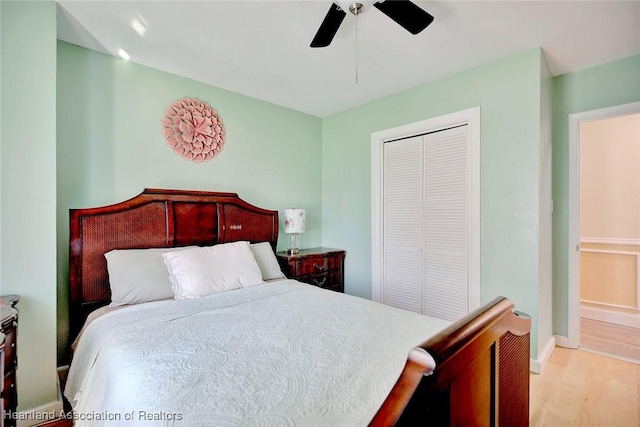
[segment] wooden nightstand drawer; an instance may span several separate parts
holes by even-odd
[[[297,280],[306,283],[312,284],[316,286],[322,287],[326,286],[328,277],[328,274],[321,274],[319,275],[305,275],[299,276],[295,279]]]
[[[344,286],[342,280],[340,276],[341,272],[332,272],[328,273],[309,275],[305,275],[299,276],[296,280],[316,286],[336,291],[343,292],[344,290]]]
[[[296,269],[297,275],[301,275],[325,273],[334,270],[338,270],[342,268],[342,258],[337,252],[330,255],[318,256],[310,256],[301,258],[296,261]]]
[[[320,287],[340,292],[344,292],[344,265],[345,251],[341,250],[325,248],[302,249],[298,254],[292,255],[288,255],[284,252],[278,252],[277,257],[283,272],[287,277],[293,279]]]

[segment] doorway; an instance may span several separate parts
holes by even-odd
[[[622,195],[625,187],[622,183],[605,182],[624,175],[621,166],[614,170],[611,165],[620,154],[619,145],[607,147],[602,140],[607,129],[614,130],[623,123],[635,123],[635,115],[640,116],[640,102],[575,114],[569,116],[570,128],[569,143],[570,167],[569,270],[568,345],[574,348],[590,346],[597,347],[590,332],[596,327],[596,333],[610,338],[613,334],[609,332],[599,332],[617,324],[627,328],[640,328],[640,223],[639,216],[633,213],[638,195],[637,165],[631,172],[631,194],[626,198]],[[581,318],[585,332],[583,345],[581,337]],[[603,348],[614,348],[609,341]],[[590,173],[590,169],[597,169],[597,174]],[[624,207],[628,212],[621,212],[620,206]],[[634,147],[632,154],[637,154]]]

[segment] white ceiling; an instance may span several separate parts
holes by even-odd
[[[312,49],[308,46],[330,6],[330,0],[255,1],[76,1],[58,0],[58,37],[62,40],[116,56],[120,48],[128,52],[132,61],[321,117],[335,113],[535,47],[543,47],[552,74],[558,75],[591,67],[640,53],[640,1],[413,1],[435,17],[434,23],[415,37],[373,7],[358,17],[356,55],[356,18],[348,14],[329,48]],[[131,27],[135,19],[147,30],[141,35]],[[356,57],[358,80],[356,84]]]

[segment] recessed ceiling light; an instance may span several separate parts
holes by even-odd
[[[146,32],[146,27],[141,21],[136,18],[134,18],[131,23],[131,26],[139,35],[144,36]]]
[[[129,60],[130,59],[130,55],[124,50],[123,49],[119,49],[118,53],[120,57],[121,57],[125,60]]]

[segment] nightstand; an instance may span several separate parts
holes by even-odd
[[[285,252],[279,252],[276,254],[281,268],[283,272],[288,278],[338,292],[344,292],[344,260],[346,252],[343,250],[319,247],[320,248],[300,249],[299,253],[293,255],[289,255]]]
[[[4,335],[4,349],[2,353],[3,367],[2,407],[4,422],[4,426],[15,426],[16,420],[12,415],[16,410],[18,402],[17,395],[16,377],[17,363],[17,340],[18,312],[15,307],[21,298],[17,295],[7,295],[5,296],[0,296],[0,333]]]

